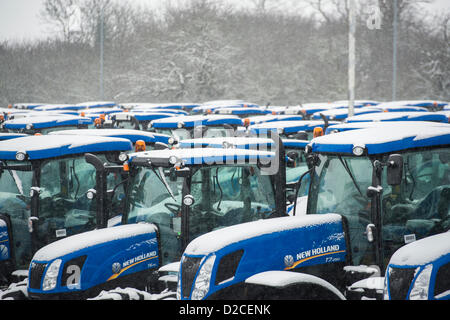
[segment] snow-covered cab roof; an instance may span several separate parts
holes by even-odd
[[[241,100],[217,100],[215,101],[209,101],[202,104],[191,109],[192,114],[193,113],[207,113],[212,112],[219,109],[236,108],[257,108],[261,107],[257,104],[248,102]]]
[[[167,108],[162,109],[156,108],[152,108],[136,107],[131,110],[131,112],[138,113],[167,113],[177,115],[186,115],[190,114],[186,111],[181,109],[165,109]]]
[[[413,111],[409,112],[382,112],[369,114],[357,115],[347,118],[345,122],[372,121],[427,121],[444,122],[449,123],[449,118],[444,114],[433,112],[424,112]]]
[[[33,109],[44,104],[40,103],[15,103],[14,105],[13,103],[13,108],[18,109]]]
[[[170,129],[183,128],[192,128],[195,126],[203,125],[204,126],[219,126],[226,125],[239,126],[243,126],[243,120],[237,116],[231,115],[190,115],[186,116],[169,117],[165,118],[151,121],[150,125],[154,128],[166,128]]]
[[[296,133],[299,131],[313,131],[317,127],[324,127],[324,121],[318,120],[302,120],[298,121],[292,120],[294,121],[280,121],[266,122],[253,125],[249,126],[250,133],[255,134],[267,133],[269,130],[272,131],[276,130],[280,134],[285,134]],[[329,124],[335,124],[340,123],[335,121],[330,121]]]
[[[110,115],[109,117],[111,120],[122,121],[130,121],[133,116],[137,121],[141,122],[145,121],[149,121],[170,117],[175,117],[179,115],[172,113],[157,112],[145,111],[132,111],[128,112],[124,112]]]
[[[185,139],[179,142],[179,148],[199,148],[203,147],[218,148],[230,148],[249,149],[253,149],[255,150],[261,147],[269,148],[275,142],[271,139],[266,138],[248,137],[213,137],[209,138],[205,138]]]
[[[142,152],[132,153],[129,156],[131,163],[151,163],[158,166],[164,166],[166,167],[175,166],[212,165],[217,164],[229,164],[240,163],[250,161],[261,161],[265,163],[270,162],[275,156],[274,152],[244,149],[224,148],[194,148],[190,149],[173,149],[155,150]]]
[[[46,105],[42,105],[34,108],[33,110],[38,111],[45,111],[64,110],[77,110],[86,108],[84,106],[80,106],[76,104],[48,104]]]
[[[49,135],[64,135],[87,136],[110,137],[121,138],[130,140],[133,144],[139,140],[143,140],[147,144],[152,144],[157,142],[161,142],[166,144],[170,143],[171,139],[174,140],[168,135],[162,134],[144,131],[131,129],[78,129],[76,130],[67,130],[51,132],[50,131]]]
[[[273,114],[276,112],[274,111],[269,109],[258,107],[232,107],[230,108],[219,108],[214,111],[215,114],[229,114],[241,116],[252,115],[258,115]]]
[[[322,119],[321,114],[327,118],[327,119],[334,120],[342,120],[347,118],[348,117],[349,109],[347,108],[337,108],[335,109],[331,109],[313,113],[312,118],[313,119]],[[357,115],[362,114],[366,114],[382,112],[380,109],[369,107],[365,107],[361,108],[355,108],[354,110],[354,114]]]
[[[44,116],[26,117],[16,119],[8,120],[3,123],[3,127],[7,129],[17,130],[20,129],[40,129],[56,127],[67,126],[88,125],[93,123],[91,119],[87,117],[83,117],[74,115],[48,115]]]
[[[29,136],[2,141],[0,141],[0,159],[7,160],[17,160],[16,156],[19,153],[23,155],[23,159],[33,160],[40,159],[59,157],[78,154],[103,152],[118,151],[128,151],[132,150],[132,145],[129,140],[120,138],[105,137],[83,136],[82,139],[78,136],[61,135],[59,136],[55,135],[50,138],[45,134],[40,136]]]
[[[450,146],[450,127],[440,126],[429,126],[425,125],[419,126],[400,126],[393,124],[392,126],[386,125],[381,128],[377,127],[347,131],[325,135],[312,139],[309,145],[312,152],[333,153],[346,154],[353,155],[356,147],[364,152],[358,152],[358,154],[379,154],[423,147]]]
[[[81,107],[78,109],[82,109],[101,108],[111,107],[110,108],[117,106],[117,105],[115,102],[111,101],[90,101],[86,102],[79,103],[75,106]]]
[[[392,125],[405,127],[432,126],[436,127],[437,126],[446,127],[450,127],[450,125],[446,123],[441,122],[423,121],[397,121],[394,123],[389,121],[379,122],[371,121],[373,122],[355,122],[343,123],[331,125],[326,129],[325,134],[327,134],[345,131],[359,129],[371,128],[375,127],[379,128],[385,126],[392,126]]]
[[[10,133],[0,132],[0,141],[12,139],[23,137],[29,136],[27,134],[15,133]]]

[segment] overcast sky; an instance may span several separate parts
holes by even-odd
[[[11,42],[18,42],[45,38],[49,35],[47,26],[43,24],[39,16],[44,0],[0,0],[0,41],[7,40]],[[437,13],[450,12],[450,0],[435,0],[435,3],[431,7],[433,11]],[[120,0],[123,1],[129,1],[135,3],[141,3],[148,6],[157,6],[167,0]],[[229,2],[236,2],[236,0],[222,0]],[[242,3],[250,0],[241,0],[238,2]]]

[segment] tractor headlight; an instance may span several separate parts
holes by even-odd
[[[128,160],[128,156],[127,154],[122,152],[123,153],[120,153],[118,157],[119,161],[123,162]]]
[[[365,151],[365,145],[354,145],[353,149],[352,150],[353,154],[357,156],[362,156]]]
[[[175,165],[179,160],[176,156],[170,156],[168,160],[171,165]]]
[[[410,301],[411,300],[427,300],[428,298],[428,293],[430,281],[432,270],[432,265],[430,264],[421,270],[415,280],[409,296]]]
[[[62,261],[61,259],[55,259],[49,266],[45,274],[45,275],[42,287],[43,290],[46,291],[54,289],[56,287],[59,271]]]
[[[200,300],[205,297],[209,290],[212,272],[215,260],[215,255],[210,255],[203,264],[199,271],[195,281],[194,288],[191,298],[194,300]]]
[[[15,156],[16,160],[20,161],[24,161],[27,157],[27,156],[26,152],[21,151],[17,151],[16,155]]]

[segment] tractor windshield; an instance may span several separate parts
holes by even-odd
[[[178,141],[180,141],[186,139],[191,139],[191,133],[189,130],[185,129],[180,129],[160,128],[154,128],[154,132],[162,134],[165,134],[173,137]]]
[[[354,263],[358,264],[362,263],[362,259],[367,256],[373,256],[366,251],[370,249],[364,232],[366,227],[369,223],[370,209],[370,199],[366,194],[367,189],[372,183],[372,163],[368,157],[355,157],[328,155],[319,155],[320,163],[315,169],[312,175],[311,187],[308,196],[308,214],[316,214],[337,213],[346,217],[348,222],[350,236],[350,240],[352,244],[352,255]]]
[[[84,157],[56,159],[43,162],[41,166],[40,176],[39,209],[39,218],[36,222],[37,228],[37,249],[60,238],[95,229],[97,225],[96,217],[97,209],[95,197],[87,197],[87,194],[90,189],[94,190],[96,186],[96,172],[94,167],[85,161]]]
[[[275,198],[270,176],[266,175],[262,175],[260,170],[256,165],[236,166],[209,166],[198,169],[193,175],[191,181],[191,194],[194,198],[194,204],[190,207],[189,220],[189,229],[188,242],[198,236],[213,230],[228,226],[270,217],[275,209]]]
[[[181,199],[183,183],[183,178],[170,175],[169,170],[160,167],[152,168],[135,166],[131,172],[129,193],[129,204],[128,223],[147,222],[154,223],[159,226],[162,255],[161,253],[162,264],[166,264],[178,260],[181,254],[181,246],[179,238],[181,231]]]
[[[30,199],[29,195],[33,174],[31,164],[25,161],[18,162],[16,161],[0,161],[0,213],[9,215],[11,221],[12,229],[13,249],[15,254],[16,266],[20,268],[27,268],[27,264],[31,258],[31,241],[30,234],[28,230],[28,219],[30,216]]]

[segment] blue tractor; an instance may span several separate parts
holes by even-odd
[[[29,136],[0,141],[0,218],[7,227],[2,234],[7,236],[2,242],[2,254],[0,258],[0,281],[2,286],[14,281],[13,273],[15,270],[28,269],[33,254],[42,247],[59,239],[78,233],[99,228],[107,227],[109,218],[113,218],[112,212],[119,214],[122,203],[122,196],[108,197],[107,189],[120,185],[121,176],[119,170],[116,177],[108,177],[100,175],[93,166],[85,161],[84,153],[96,154],[104,163],[114,167],[126,153],[132,150],[132,143],[126,139],[103,137],[42,135],[40,136]],[[123,194],[123,189],[118,188],[117,195]],[[105,185],[105,189],[100,189],[98,185]]]
[[[363,129],[325,135],[314,139],[307,145],[308,163],[311,181],[309,187],[306,214],[239,224],[208,233],[191,241],[184,252],[179,269],[177,297],[181,299],[357,299],[364,298],[383,299],[383,288],[377,290],[372,287],[351,286],[366,278],[372,278],[371,284],[384,275],[390,258],[395,251],[407,243],[449,230],[448,199],[450,184],[450,128],[426,126],[400,128],[394,125]]]

